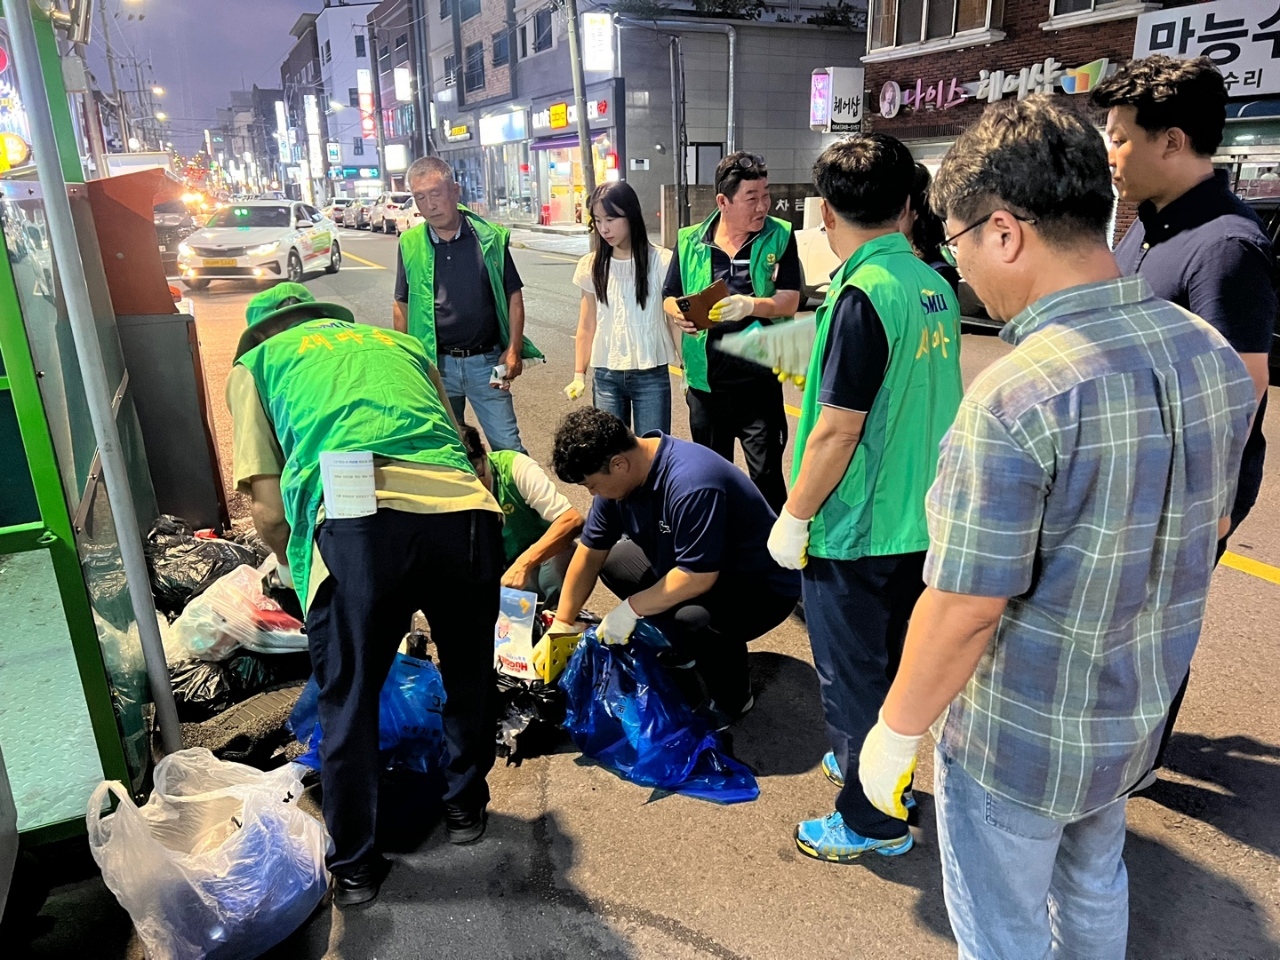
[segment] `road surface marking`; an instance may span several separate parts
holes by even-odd
[[[797,418],[801,417],[801,410],[791,405],[784,404],[784,411],[790,415]],[[683,376],[682,368],[673,365],[669,365],[669,372],[677,376]]]
[[[388,268],[377,265],[367,266],[350,266],[344,264],[343,269],[344,272],[374,270],[384,270]],[[344,258],[350,258],[350,255],[344,253]]]
[[[570,262],[577,263],[580,258],[575,256],[553,252],[541,251],[537,251],[545,258],[559,258]]]
[[[1263,562],[1228,551],[1223,556],[1221,561],[1223,565],[1266,581],[1280,585],[1280,568]]]
[[[349,259],[373,268],[384,270],[389,268],[358,256],[344,250],[342,255],[345,259]]]

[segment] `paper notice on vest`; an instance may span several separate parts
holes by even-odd
[[[377,506],[373,453],[369,451],[359,452],[322,452],[319,457],[326,519],[350,519],[376,514]]]

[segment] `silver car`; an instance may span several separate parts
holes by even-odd
[[[385,233],[396,233],[396,221],[399,214],[404,205],[412,202],[412,195],[407,192],[384,192],[373,200],[369,215],[369,226],[371,231],[379,230]]]

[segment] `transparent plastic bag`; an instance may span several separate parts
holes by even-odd
[[[558,682],[568,701],[565,727],[582,753],[637,784],[674,791],[723,804],[751,801],[759,797],[758,783],[749,769],[724,751],[719,734],[687,704],[658,661],[655,649],[667,645],[665,639],[654,625],[641,620],[628,646],[611,646],[598,643],[595,627],[589,628]]]
[[[261,567],[241,566],[217,581],[189,603],[181,615],[171,626],[166,654],[170,664],[185,659],[220,661],[231,657],[239,647],[263,654],[307,651],[307,641],[301,622],[284,611],[280,605],[264,593],[262,580],[276,565],[272,557]]]
[[[161,760],[155,770],[155,786],[149,801],[139,808],[119,781],[104,781],[89,799],[87,822],[91,852],[102,871],[104,881],[129,914],[151,960],[252,960],[285,938],[305,922],[327,891],[328,877],[323,861],[330,841],[323,825],[296,806],[302,791],[298,768],[290,765],[270,773],[216,759],[206,748],[182,750]],[[120,802],[113,815],[100,814],[109,793]]]

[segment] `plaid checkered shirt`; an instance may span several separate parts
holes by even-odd
[[[1017,348],[987,369],[970,388],[942,445],[938,475],[927,502],[931,544],[925,570],[926,583],[943,591],[1010,599],[995,635],[968,684],[934,728],[941,747],[987,790],[1057,820],[1075,820],[1126,793],[1151,766],[1170,702],[1187,671],[1198,639],[1215,557],[1218,519],[1228,515],[1256,395],[1243,363],[1221,335],[1189,312],[1156,297],[1141,277],[1076,286],[1044,297],[1019,314],[1000,334]]]

